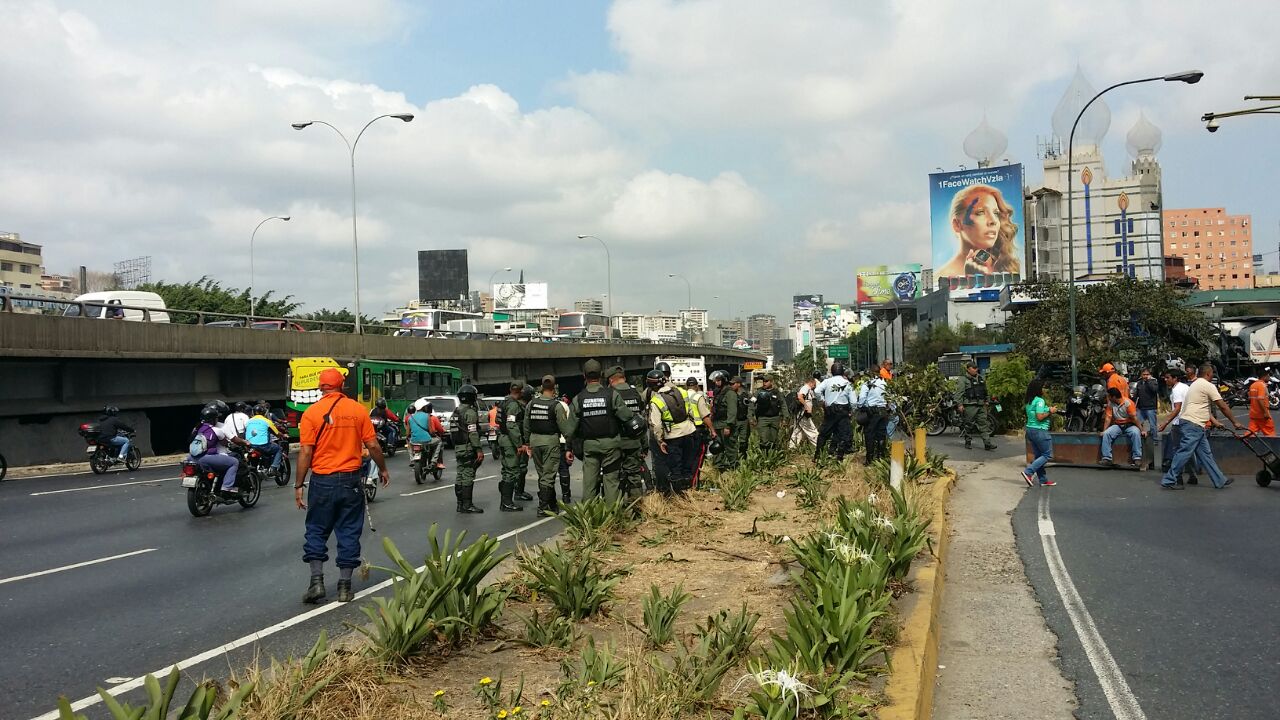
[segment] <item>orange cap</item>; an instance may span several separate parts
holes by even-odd
[[[344,375],[336,368],[326,368],[319,373],[318,380],[318,385],[322,388],[326,387],[337,388],[341,388],[344,383]]]
[[[1105,363],[1099,370],[1099,372],[1115,372],[1114,366],[1110,363]]]

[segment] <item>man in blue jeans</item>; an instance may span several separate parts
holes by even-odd
[[[1116,438],[1123,434],[1127,438],[1130,448],[1131,459],[1129,467],[1136,470],[1141,463],[1143,450],[1142,439],[1146,433],[1138,427],[1137,412],[1136,407],[1132,400],[1122,397],[1121,391],[1115,386],[1107,389],[1108,401],[1105,411],[1104,429],[1102,433],[1100,466],[1113,466],[1112,447]]]
[[[128,437],[125,433],[135,432],[133,428],[122,422],[118,419],[119,409],[114,406],[106,406],[101,416],[96,422],[99,437],[107,441],[112,446],[118,448],[118,457],[113,460],[117,463],[125,462],[131,445]]]
[[[382,486],[389,485],[389,473],[369,416],[361,404],[343,396],[344,375],[336,368],[327,368],[319,374],[318,385],[324,396],[306,410],[300,421],[300,444],[295,489],[296,506],[307,512],[303,561],[310,565],[311,581],[302,601],[318,604],[325,596],[323,566],[328,558],[327,543],[330,533],[337,536],[338,602],[349,602],[354,599],[351,587],[352,572],[361,564],[360,537],[363,529],[365,496],[361,487],[363,460],[361,448],[365,448],[378,467]],[[302,494],[310,470],[310,487],[306,503]]]
[[[1177,478],[1193,455],[1210,478],[1216,489],[1222,489],[1231,483],[1231,479],[1225,477],[1213,457],[1207,435],[1207,427],[1218,422],[1213,418],[1213,409],[1215,405],[1237,430],[1243,429],[1222,398],[1213,380],[1214,369],[1211,364],[1201,366],[1200,377],[1190,384],[1179,417],[1179,427],[1181,438],[1169,469],[1162,478],[1161,485],[1164,490],[1183,490],[1185,486],[1177,483]]]

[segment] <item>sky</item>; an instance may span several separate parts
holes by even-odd
[[[1025,164],[1029,186],[1040,180],[1037,139],[1051,134],[1050,115],[1078,67],[1096,88],[1123,80],[1198,68],[1207,74],[1200,84],[1156,83],[1123,88],[1106,96],[1113,118],[1103,146],[1111,176],[1128,169],[1123,137],[1142,112],[1163,131],[1162,162],[1166,208],[1219,206],[1254,216],[1256,249],[1276,268],[1280,213],[1270,191],[1279,182],[1280,118],[1264,115],[1224,121],[1216,135],[1205,132],[1201,114],[1245,107],[1244,94],[1280,94],[1279,2],[1248,0],[1221,7],[1189,0],[1054,3],[893,1],[631,0],[411,2],[392,0],[227,0],[211,3],[3,0],[0,11],[7,42],[0,68],[0,229],[43,245],[47,272],[71,274],[79,265],[107,271],[115,261],[150,254],[155,279],[186,281],[206,275],[234,288],[249,286],[249,235],[263,217],[290,214],[292,221],[266,223],[255,237],[254,268],[257,288],[293,295],[308,309],[352,306],[350,160],[341,138],[320,124],[296,132],[291,122],[326,120],[353,139],[368,120],[384,113],[414,113],[412,123],[381,119],[363,134],[356,151],[362,311],[373,316],[417,296],[416,251],[465,247],[473,290],[522,270],[527,282],[550,282],[550,300],[560,306],[606,293],[605,251],[582,233],[601,237],[610,248],[614,312],[674,311],[687,303],[682,274],[692,281],[693,304],[719,318],[762,312],[787,317],[792,294],[824,293],[829,302],[853,302],[856,266],[929,261],[928,172],[968,165],[962,140],[983,118],[1009,137],[1008,159]]]

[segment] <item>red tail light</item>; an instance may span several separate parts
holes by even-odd
[[[251,450],[249,456],[249,457],[253,459],[257,459],[261,457],[260,451],[256,450]]]
[[[182,465],[182,472],[183,476],[196,476],[196,469],[194,465]]]
[[[290,426],[297,426],[300,418],[300,414],[295,410],[289,410],[286,414],[286,419]]]
[[[90,423],[82,423],[79,427],[80,431],[82,431],[82,432],[86,430],[90,427]]]

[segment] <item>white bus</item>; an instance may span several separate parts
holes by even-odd
[[[683,387],[689,377],[694,377],[704,390],[708,389],[706,366],[704,356],[660,356],[655,359],[655,367],[660,363],[664,362],[671,366],[671,381]]]

